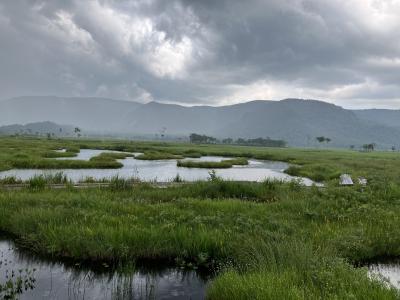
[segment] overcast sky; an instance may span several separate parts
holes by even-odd
[[[171,102],[189,105],[197,104],[220,105],[242,102],[256,99],[309,98],[325,100],[347,107],[379,107],[400,108],[400,0],[394,0],[126,0],[0,0],[0,99],[27,95],[98,96],[144,102],[152,101]]]

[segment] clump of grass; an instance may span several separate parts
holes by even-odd
[[[179,174],[178,172],[177,174],[173,179],[172,181],[178,183],[180,183],[184,181],[183,179]]]
[[[117,175],[118,176],[113,176],[110,180],[109,184],[109,188],[112,190],[126,190],[131,189],[133,185],[133,181],[130,179],[126,179],[122,178]]]
[[[5,276],[5,282],[3,283],[0,282],[0,298],[5,300],[10,299],[18,299],[21,294],[25,291],[31,290],[35,288],[35,284],[36,280],[34,276],[36,269],[23,269],[19,270],[4,270]],[[0,257],[0,269],[2,268],[3,262]],[[7,265],[7,261],[5,261],[3,265]]]
[[[198,152],[197,150],[191,149],[190,150],[184,151],[183,154],[185,157],[192,158],[199,158],[203,156],[202,153]]]
[[[310,178],[314,180],[319,182],[334,179],[340,177],[340,171],[334,166],[329,165],[311,164],[303,166],[291,166],[284,172],[292,176],[298,176]]]
[[[45,188],[47,184],[47,182],[44,175],[36,175],[32,177],[28,180],[29,189],[30,188],[36,190],[40,190]]]
[[[71,182],[70,181],[66,175],[62,172],[58,172],[54,174],[44,174],[36,175],[30,178],[27,182],[28,182],[28,186],[32,189],[43,189],[47,186],[45,185],[54,184],[68,184]]]
[[[182,159],[183,157],[182,155],[178,155],[165,152],[159,152],[151,151],[147,151],[142,154],[135,157],[136,159],[143,160],[159,160],[178,159]]]
[[[6,185],[19,184],[20,184],[24,182],[19,178],[18,178],[15,176],[8,176],[0,179],[0,184]]]
[[[209,174],[208,181],[215,182],[222,182],[223,180],[222,178],[217,175],[215,170],[212,170],[207,173]]]
[[[230,168],[234,166],[235,165],[246,165],[248,164],[248,160],[244,158],[236,158],[234,159],[230,159],[219,161],[202,161],[180,160],[177,162],[177,166],[179,167],[194,168],[207,168],[211,169],[226,168]]]

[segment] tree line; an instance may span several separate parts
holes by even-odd
[[[224,144],[241,145],[252,146],[275,147],[286,147],[287,143],[283,140],[275,140],[268,137],[264,138],[258,137],[260,138],[249,139],[239,138],[235,140],[231,138],[227,138],[220,140],[214,137],[192,133],[189,137],[191,143],[204,144]]]

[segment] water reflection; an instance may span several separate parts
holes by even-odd
[[[18,299],[57,299],[61,300],[68,299],[204,299],[205,295],[206,279],[193,271],[183,271],[175,269],[149,270],[142,270],[131,272],[114,272],[108,271],[104,268],[100,270],[89,269],[77,266],[68,266],[62,263],[41,259],[17,248],[12,242],[3,239],[0,243],[0,260],[8,262],[0,266],[0,280],[2,284],[7,270],[34,269],[35,285],[34,289],[26,291]]]
[[[400,260],[399,260],[397,261],[396,261],[381,263],[372,264],[368,266],[370,276],[377,278],[386,282],[398,289],[400,289]]]

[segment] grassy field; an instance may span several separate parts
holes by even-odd
[[[0,140],[0,168],[7,169],[15,167],[22,154],[28,166],[36,166],[28,161],[47,161],[48,154],[62,148],[92,148],[182,156],[213,155],[278,160],[294,163],[287,172],[325,181],[326,188],[304,187],[295,182],[285,183],[267,181],[262,183],[238,183],[215,180],[161,189],[142,183],[132,186],[119,179],[109,189],[75,189],[53,190],[44,188],[15,191],[0,191],[0,230],[12,235],[22,244],[33,251],[53,257],[66,257],[74,260],[116,263],[134,259],[147,259],[168,261],[173,264],[190,268],[202,267],[214,269],[217,273],[207,291],[208,299],[400,299],[399,292],[369,278],[366,268],[354,266],[376,259],[400,256],[400,236],[398,232],[400,225],[400,158],[398,153],[364,153],[336,150],[286,149],[223,146],[110,141],[35,140],[6,138]],[[345,172],[357,176],[365,176],[369,181],[368,187],[338,187],[337,175]]]

